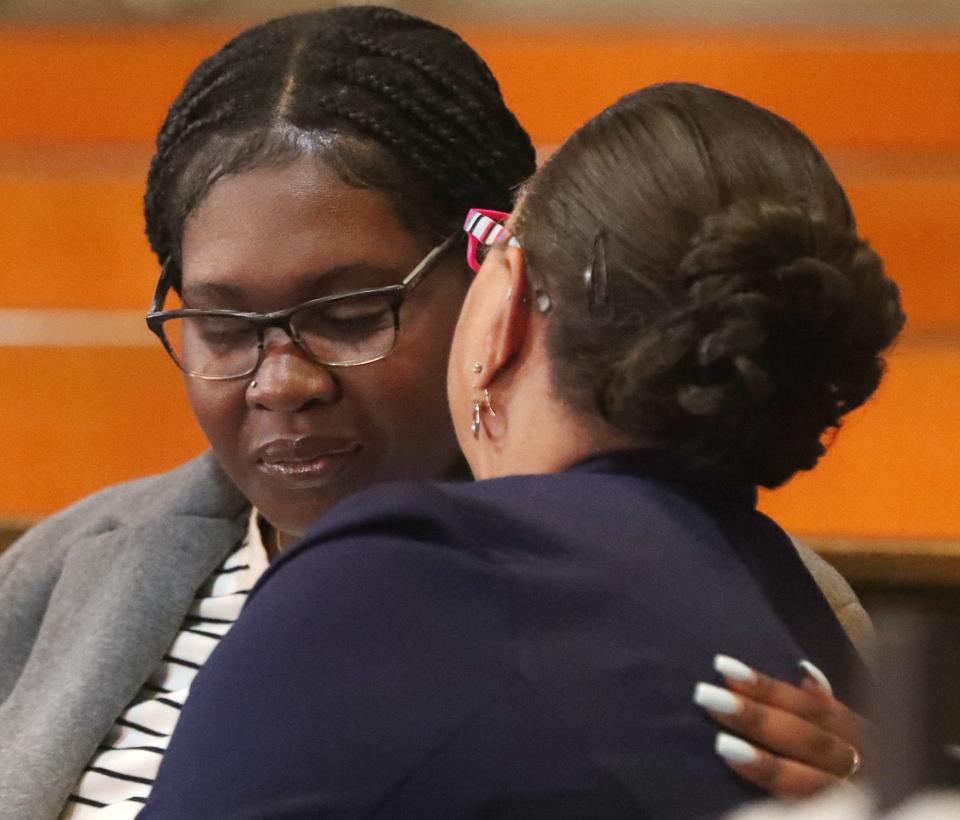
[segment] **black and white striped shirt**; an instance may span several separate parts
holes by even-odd
[[[244,538],[199,590],[179,632],[159,665],[131,704],[116,721],[80,777],[61,815],[61,820],[124,820],[135,817],[145,804],[194,677],[239,615],[248,593],[269,564],[259,529],[257,512],[253,509]]]

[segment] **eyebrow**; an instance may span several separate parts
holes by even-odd
[[[336,286],[338,280],[361,275],[371,278],[382,276],[391,279],[384,284],[399,284],[408,271],[400,268],[361,262],[333,267],[314,274],[307,274],[299,284],[297,289],[305,293],[328,291],[335,293],[362,289],[370,285],[359,284],[356,288],[348,287],[328,287],[332,280]],[[230,281],[210,281],[183,287],[182,294],[183,301],[198,299],[237,300],[241,301],[249,295],[246,290]]]
[[[187,287],[185,285],[182,290],[182,295],[185,300],[188,296],[239,297],[243,295],[243,290],[237,286],[230,283],[210,282]]]

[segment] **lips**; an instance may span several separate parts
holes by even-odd
[[[263,473],[293,488],[315,487],[329,483],[338,478],[348,469],[352,461],[364,448],[361,442],[349,439],[306,436],[307,437],[279,438],[271,441],[255,450],[257,468]]]

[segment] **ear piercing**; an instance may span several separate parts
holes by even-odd
[[[472,369],[474,373],[478,374],[482,372],[484,366],[478,361],[473,363]]]
[[[474,399],[472,411],[471,433],[475,439],[479,439],[479,434],[481,427],[481,417],[484,410],[488,411],[493,418],[497,415],[492,406],[490,395],[488,389],[484,389],[482,399]]]
[[[535,301],[538,312],[543,313],[548,313],[552,307],[552,301],[549,295],[544,291],[540,289],[535,289]]]

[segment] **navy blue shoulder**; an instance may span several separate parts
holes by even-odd
[[[512,476],[476,482],[391,482],[363,491],[341,502],[313,527],[302,542],[275,562],[266,578],[307,551],[340,538],[380,538],[389,533],[395,540],[454,549],[468,547],[472,557],[493,561],[506,542],[513,553],[534,542],[543,547],[543,528],[551,529],[566,517],[596,516],[598,510],[615,510],[635,521],[663,518],[664,508],[683,507],[685,514],[696,516],[696,508],[718,503],[748,510],[756,503],[753,488],[725,487],[708,474],[684,464],[671,455],[656,451],[623,451],[590,458],[562,473]]]
[[[565,522],[596,520],[606,512],[639,526],[672,518],[703,519],[704,513],[697,501],[717,493],[671,459],[655,452],[613,453],[582,462],[563,473],[509,476],[477,482],[395,482],[382,484],[352,496],[334,507],[312,528],[303,541],[274,562],[257,589],[292,562],[300,562],[305,553],[348,542],[361,546],[368,554],[407,550],[411,561],[428,549],[477,568],[484,563],[521,560],[529,550],[541,553],[566,549],[561,536],[568,531]],[[737,506],[746,509],[753,505],[752,494],[733,496]],[[589,549],[582,538],[580,544]]]
[[[284,575],[289,583],[296,583],[291,573],[314,572],[330,573],[332,564],[336,563],[335,573],[343,571],[353,575],[370,571],[374,564],[385,567],[401,564],[458,565],[451,569],[461,574],[482,571],[486,556],[482,543],[472,526],[470,484],[452,484],[408,481],[383,484],[352,496],[331,509],[307,534],[301,541],[274,561],[255,586],[250,596],[251,600],[278,575]],[[358,550],[364,554],[365,561],[357,561]]]

